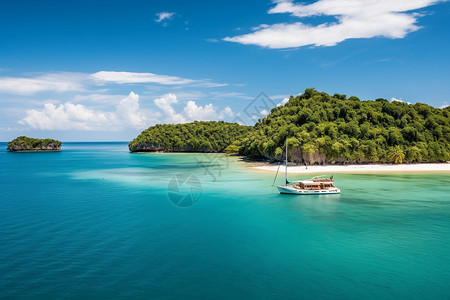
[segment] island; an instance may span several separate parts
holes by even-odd
[[[261,119],[253,126],[245,126],[233,123],[219,122],[197,122],[173,125],[157,125],[149,128],[128,144],[131,152],[145,151],[188,152],[192,151],[209,152],[224,152],[241,155],[253,159],[265,159],[271,161],[280,161],[285,159],[286,140],[288,145],[288,161],[302,165],[357,164],[386,164],[446,162],[450,160],[450,107],[436,108],[420,102],[413,104],[379,98],[375,100],[361,100],[357,97],[338,94],[330,95],[311,88],[297,96],[291,96],[285,104],[274,107],[267,116]]]
[[[7,150],[14,152],[38,152],[57,151],[61,151],[61,141],[56,140],[52,139],[45,139],[31,138],[24,136],[20,136],[8,143]]]
[[[159,124],[151,127],[145,130],[137,137],[129,143],[129,150],[132,152],[202,152],[206,153],[211,152],[224,152],[226,147],[235,141],[243,138],[253,130],[253,127],[219,121],[196,121],[191,123],[177,124]]]

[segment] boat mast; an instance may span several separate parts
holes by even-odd
[[[286,138],[286,149],[285,164],[285,179],[286,185],[290,183],[288,181],[287,178],[287,168],[288,152],[288,138]]]

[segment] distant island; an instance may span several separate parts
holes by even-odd
[[[253,130],[253,127],[240,125],[235,123],[208,121],[203,122],[195,121],[196,122],[181,124],[162,124],[153,126],[145,130],[137,137],[129,143],[129,150],[132,152],[156,152],[160,151],[173,152],[224,152],[225,148],[235,141],[243,138]]]
[[[158,125],[148,128],[129,144],[130,151],[134,152],[154,150],[172,152],[176,151],[225,152],[253,158],[262,158],[274,161],[282,160],[286,142],[288,138],[288,160],[299,164],[308,165],[382,163],[401,163],[444,162],[450,160],[450,108],[438,109],[423,103],[409,104],[398,101],[391,102],[381,98],[371,101],[362,101],[355,96],[349,97],[339,94],[330,95],[311,88],[296,97],[291,96],[286,104],[271,109],[270,114],[260,120],[252,127],[223,122],[197,122],[173,125]]]
[[[46,139],[30,138],[25,136],[21,136],[8,143],[7,150],[14,152],[33,152],[56,151],[61,151],[61,141],[56,140],[52,139]]]

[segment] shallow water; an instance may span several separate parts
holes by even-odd
[[[281,195],[272,186],[273,174],[251,172],[239,159],[216,154],[128,154],[126,143],[64,143],[62,152],[40,153],[7,153],[5,143],[0,145],[0,298],[60,298],[225,299],[288,299],[299,298],[334,299],[450,299],[450,265],[450,174],[378,174],[367,175],[335,174],[335,181],[342,191],[341,195],[302,196]]]

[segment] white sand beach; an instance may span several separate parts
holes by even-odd
[[[405,172],[403,173],[412,172],[450,172],[450,163],[432,163],[428,164],[424,163],[422,164],[410,164],[388,165],[377,164],[369,165],[346,165],[308,166],[309,167],[301,166],[288,166],[288,172],[291,174],[307,174],[311,173],[315,174],[320,173],[326,174],[339,173],[360,173],[383,172]],[[252,168],[263,171],[276,172],[278,168],[278,165],[261,164],[259,165],[253,165]],[[280,167],[280,172],[284,172],[285,168],[282,164]]]

